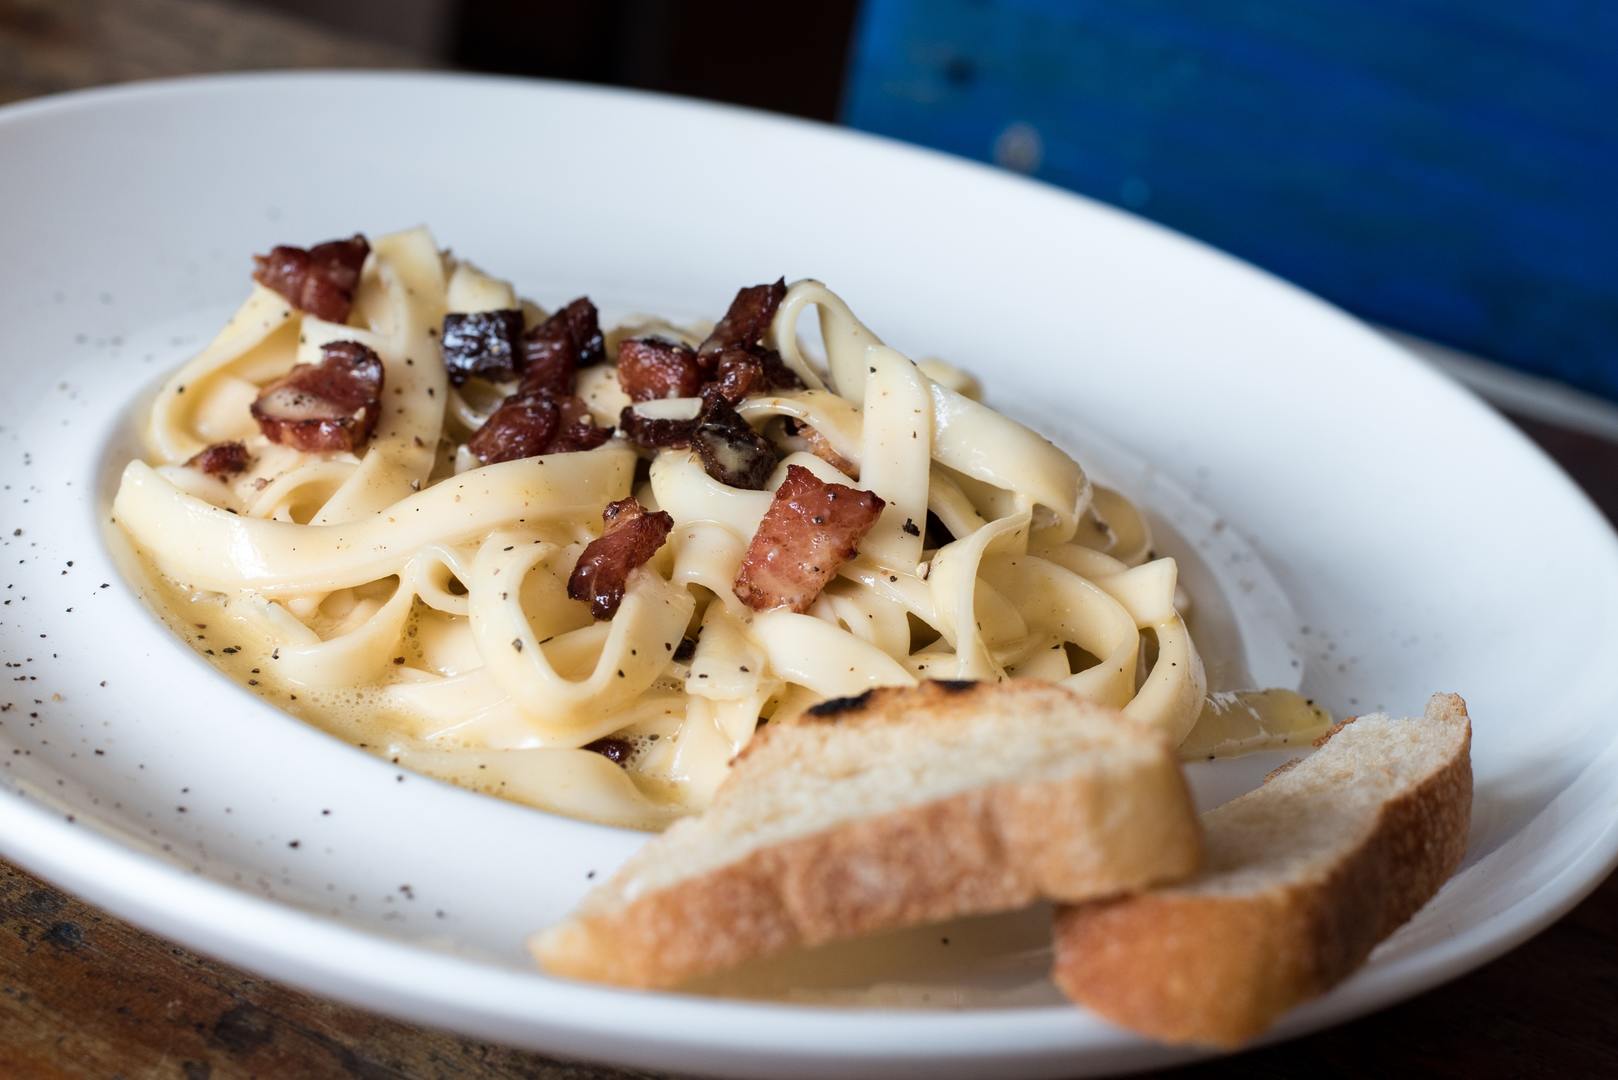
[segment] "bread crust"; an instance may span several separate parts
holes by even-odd
[[[635,987],[667,987],[771,953],[899,927],[1026,906],[1040,899],[1081,899],[1119,894],[1195,873],[1200,857],[1200,833],[1190,794],[1172,751],[1164,741],[1140,768],[1081,770],[1050,779],[992,784],[883,814],[867,816],[753,851],[736,861],[602,911],[580,914],[531,941],[537,960],[554,974]],[[894,704],[971,709],[994,687],[924,687],[914,691],[882,691],[803,720],[807,725],[895,723]],[[791,738],[788,727],[766,732],[769,739]]]
[[[1416,913],[1455,870],[1465,853],[1471,806],[1470,725],[1463,700],[1453,694],[1433,696],[1424,721],[1462,728],[1456,750],[1439,766],[1382,804],[1360,841],[1320,875],[1295,873],[1260,889],[1211,895],[1197,889],[1203,881],[1117,900],[1060,909],[1056,916],[1053,978],[1070,999],[1119,1024],[1165,1042],[1234,1047],[1261,1033],[1284,1011],[1331,988],[1358,968],[1376,945]],[[1321,753],[1331,753],[1331,738],[1345,727],[1340,725],[1323,741]]]

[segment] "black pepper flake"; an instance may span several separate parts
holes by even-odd
[[[912,519],[907,518],[903,526],[903,531],[912,536],[921,536],[921,530]]]
[[[518,652],[521,652],[523,648],[523,644],[520,638],[514,638],[511,643],[513,649]]]
[[[298,849],[301,845],[299,840],[294,839],[288,842],[288,847],[292,849]]]

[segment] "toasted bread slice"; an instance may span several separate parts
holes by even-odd
[[[590,894],[568,921],[535,936],[530,945],[538,961],[554,974],[630,986],[664,987],[797,946],[960,916],[1018,908],[1040,899],[1081,900],[1126,892],[1194,874],[1201,854],[1197,818],[1174,753],[1162,736],[1056,686],[1036,682],[954,683],[881,690],[823,703],[792,722],[767,724],[739,757],[711,807],[649,842],[613,878]]]
[[[1339,725],[1320,740],[1315,754],[1275,771],[1260,788],[1203,815],[1207,861],[1203,873],[1190,882],[1119,900],[1061,909],[1056,919],[1054,980],[1072,1000],[1123,1026],[1167,1042],[1235,1046],[1262,1032],[1282,1011],[1324,992],[1353,972],[1379,943],[1425,904],[1457,867],[1465,851],[1471,808],[1470,723],[1461,697],[1434,695],[1423,718],[1364,717]]]

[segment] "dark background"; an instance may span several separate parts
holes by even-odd
[[[1371,321],[1618,402],[1618,28],[1618,3],[1602,0],[1058,0],[838,0],[798,4],[616,0],[0,0],[0,101],[76,86],[198,71],[280,67],[439,67],[563,79],[670,92],[836,122],[1010,168],[1146,216],[1249,260]]]
[[[1265,267],[1373,321],[1618,401],[1618,48],[1618,3],[1590,0],[1370,0],[875,0],[797,4],[620,0],[526,3],[515,0],[362,0],[340,5],[311,0],[257,0],[462,68],[659,90],[830,120],[1018,170],[1165,223]]]
[[[544,77],[653,90],[740,104],[829,121],[838,119],[857,6],[854,0],[831,0],[801,4],[658,0],[387,0],[251,0],[262,8],[299,15],[339,30],[405,47],[447,66],[482,72]]]

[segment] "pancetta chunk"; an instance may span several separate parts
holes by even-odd
[[[700,416],[685,419],[644,416],[632,406],[626,406],[620,411],[619,428],[630,441],[639,447],[650,450],[688,447],[700,421]]]
[[[669,398],[695,397],[709,377],[711,367],[700,360],[695,350],[683,344],[655,337],[624,340],[619,347],[617,365],[618,380],[625,393],[635,402]]]
[[[587,297],[574,300],[528,332],[524,340],[522,391],[532,393],[544,390],[558,395],[571,394],[578,368],[604,362],[604,338],[600,328],[597,309]]]
[[[569,579],[567,592],[572,599],[589,602],[593,616],[598,619],[612,619],[622,601],[630,574],[651,559],[665,541],[674,524],[672,516],[664,511],[648,512],[632,496],[609,504],[603,511],[604,533],[585,547]]]
[[[523,313],[516,308],[472,313],[449,313],[444,318],[440,342],[444,364],[451,383],[458,386],[473,376],[496,382],[512,379],[526,360],[523,338]]]
[[[785,607],[800,614],[808,609],[840,567],[857,554],[857,543],[874,524],[886,503],[874,493],[838,484],[828,484],[801,466],[791,465],[749,545],[733,584],[737,598],[757,610]]]
[[[727,348],[755,345],[768,328],[787,290],[783,278],[774,283],[751,286],[739,290],[726,313],[699,347],[699,352],[705,355],[715,353]]]
[[[327,241],[308,249],[289,246],[276,246],[266,255],[255,255],[253,279],[283,296],[297,308],[329,322],[342,323],[347,321],[362,269],[370,248],[365,236],[358,234],[348,239]]]
[[[212,444],[185,461],[186,466],[196,468],[209,475],[220,477],[238,474],[246,470],[250,463],[250,457],[244,444],[238,440]]]
[[[700,391],[703,403],[697,416],[687,419],[648,417],[632,406],[623,408],[618,425],[630,442],[645,449],[690,448],[696,451],[708,475],[729,486],[755,490],[763,489],[780,457],[772,443],[754,430],[724,397],[715,384],[709,384]]]
[[[779,459],[773,444],[753,429],[722,396],[711,388],[704,395],[705,402],[690,444],[697,453],[708,475],[721,483],[734,487],[755,490],[763,489]]]
[[[374,351],[359,342],[343,341],[324,344],[320,362],[296,365],[287,375],[264,387],[250,409],[262,432],[272,441],[307,452],[358,451],[370,437],[379,419],[384,375],[383,363]]]
[[[559,397],[545,392],[527,393],[520,390],[505,399],[465,445],[482,465],[548,454],[582,451],[600,446],[611,437],[612,429],[595,426],[586,406],[579,398],[571,396]]]
[[[712,355],[716,357],[711,384],[730,404],[735,404],[751,394],[800,388],[804,385],[800,378],[788,367],[777,351],[758,345],[728,347]]]

